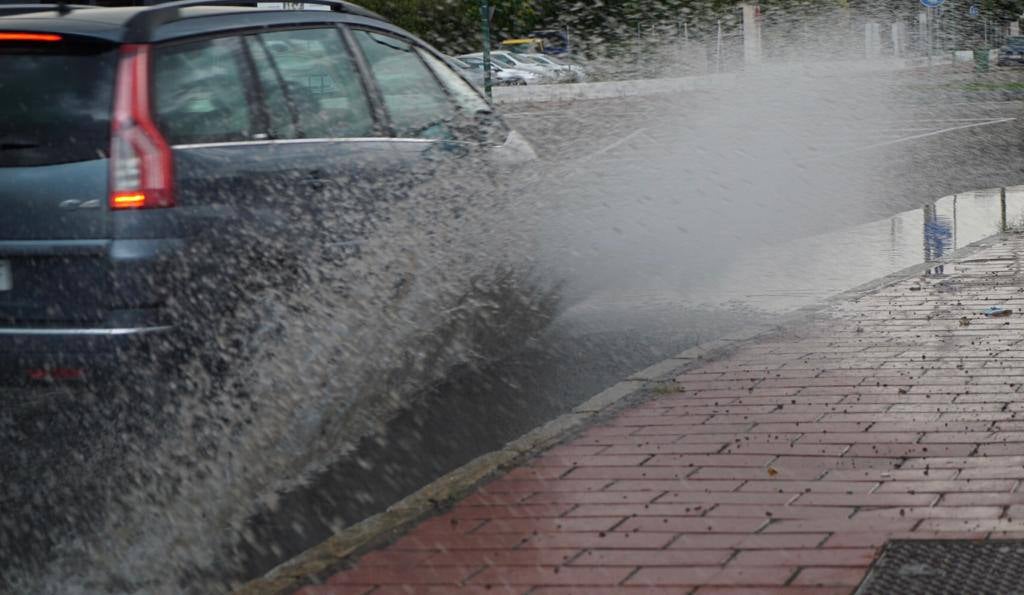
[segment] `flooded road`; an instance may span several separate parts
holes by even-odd
[[[256,537],[244,551],[247,570],[238,576],[257,577],[289,557],[327,538],[331,532],[364,519],[476,456],[496,449],[636,371],[667,356],[751,324],[770,323],[777,315],[816,303],[857,286],[928,261],[952,257],[957,250],[1006,229],[1024,229],[1024,186],[973,192],[943,198],[924,207],[842,231],[804,238],[739,258],[722,270],[714,285],[684,289],[629,288],[597,294],[565,310],[548,331],[528,350],[483,370],[468,370],[423,395],[414,407],[392,422],[380,436],[362,443],[357,453],[318,475],[309,485],[284,495],[276,509],[252,520],[250,527]],[[256,544],[274,543],[274,551]]]
[[[1024,190],[1012,188],[1006,192],[971,190],[1024,184],[1022,102],[963,97],[930,98],[929,90],[854,80],[813,81],[800,77],[783,86],[770,78],[749,81],[744,93],[695,93],[691,96],[525,106],[509,112],[508,121],[532,141],[541,157],[542,184],[520,200],[535,211],[523,219],[542,271],[560,282],[560,303],[553,322],[500,361],[460,369],[411,400],[410,406],[305,482],[258,506],[259,513],[234,528],[240,542],[210,558],[200,547],[191,559],[174,559],[195,592],[217,590],[261,574],[342,527],[356,523],[474,457],[497,448],[637,370],[687,348],[807,305],[906,267],[939,258],[1024,219]],[[5,510],[10,511],[0,533],[0,557],[15,570],[24,558],[59,557],[62,533],[73,534],[120,485],[117,441],[103,441],[69,409],[27,416],[0,415]],[[142,569],[158,563],[152,553],[104,552],[121,569]],[[139,592],[140,586],[114,582],[82,592]],[[46,485],[38,483],[38,470],[48,469]],[[204,508],[199,503],[194,510],[202,527]]]
[[[729,184],[728,199],[702,205],[700,193],[663,190],[660,197],[686,195],[686,210],[661,222],[646,209],[651,202],[660,210],[658,181],[667,177],[664,158],[683,131],[694,132],[691,124],[674,131],[665,121],[657,99],[640,102],[608,101],[561,106],[531,106],[508,116],[535,143],[545,160],[578,159],[571,174],[600,207],[588,216],[569,210],[574,223],[551,226],[571,233],[591,224],[573,253],[573,266],[587,271],[571,277],[556,321],[521,354],[481,370],[470,370],[434,388],[376,438],[361,445],[358,454],[326,470],[304,488],[285,495],[278,509],[255,518],[250,526],[259,537],[245,549],[246,576],[255,576],[330,535],[331,531],[359,521],[472,458],[499,447],[639,369],[695,345],[825,299],[878,278],[929,261],[952,256],[956,250],[1024,221],[1024,187],[975,191],[969,189],[1024,183],[1020,101],[900,104],[903,112],[820,139],[827,149],[807,149],[807,160],[848,171],[858,182],[852,187],[770,201],[755,188],[739,193]],[[626,192],[608,172],[625,172],[635,183],[629,203],[642,209],[628,216],[605,204]],[[826,188],[845,177],[833,170],[804,188]],[[672,117],[699,116],[675,105]],[[760,184],[767,178],[763,173],[752,176]],[[274,552],[260,546],[275,543]]]

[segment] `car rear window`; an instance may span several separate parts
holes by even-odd
[[[46,44],[45,49],[37,43],[0,47],[0,167],[48,165],[105,158],[109,150],[110,118],[112,106],[116,65],[116,52],[112,46],[88,44]]]

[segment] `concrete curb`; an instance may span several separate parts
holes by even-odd
[[[694,347],[631,375],[627,379],[599,393],[572,410],[506,444],[502,449],[485,454],[456,469],[391,506],[387,510],[343,530],[325,541],[277,567],[262,577],[244,584],[233,591],[234,595],[283,595],[319,581],[345,566],[348,560],[394,539],[422,520],[446,509],[481,485],[522,462],[573,436],[596,421],[651,396],[681,373],[729,355],[745,345],[808,322],[816,315],[838,303],[852,301],[923,273],[937,266],[968,257],[1008,234],[1004,231],[959,249],[946,258],[906,268],[834,296],[819,304],[799,309],[781,317],[776,324],[758,325]]]
[[[532,103],[565,102],[647,96],[724,88],[737,82],[745,75],[769,74],[789,69],[806,73],[830,73],[835,69],[835,63],[797,63],[765,64],[749,71],[709,74],[674,78],[600,82],[592,83],[575,83],[506,87],[494,87],[493,92],[494,104],[501,105]],[[867,72],[905,70],[929,66],[928,58],[912,58],[846,62],[846,66],[854,71]],[[939,66],[952,64],[953,60],[949,55],[933,59],[932,65]]]
[[[738,73],[719,74],[663,79],[651,79],[589,83],[574,83],[532,86],[498,87],[493,89],[494,103],[500,105],[526,103],[565,102],[583,100],[605,99],[675,93],[690,91],[721,88],[738,80]]]

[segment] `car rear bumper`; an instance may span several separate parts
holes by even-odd
[[[0,385],[22,385],[35,382],[66,381],[70,382],[115,380],[138,371],[141,362],[149,360],[145,355],[155,353],[160,345],[168,345],[175,334],[174,327],[167,325],[140,325],[134,326],[98,327],[0,327]]]

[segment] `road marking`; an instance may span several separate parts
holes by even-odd
[[[587,155],[580,159],[581,162],[589,161],[622,145],[636,137],[646,133],[646,129],[640,128],[608,145],[594,152]]]
[[[892,120],[890,121],[895,124],[906,123],[941,123],[964,122],[985,122],[992,121],[995,117],[984,117],[980,118],[933,118],[905,119]]]
[[[908,136],[860,147],[822,157],[810,161],[818,161],[879,148],[930,137],[961,130],[1004,123],[1016,120],[1016,117],[1007,117],[983,122],[979,122],[950,127],[925,133]]]
[[[502,115],[507,118],[538,116],[550,116],[580,119],[585,116],[620,117],[651,116],[656,115],[655,111],[645,112],[608,112],[597,110],[587,111],[573,107],[572,111],[558,110],[543,111],[521,112],[502,112]]]

